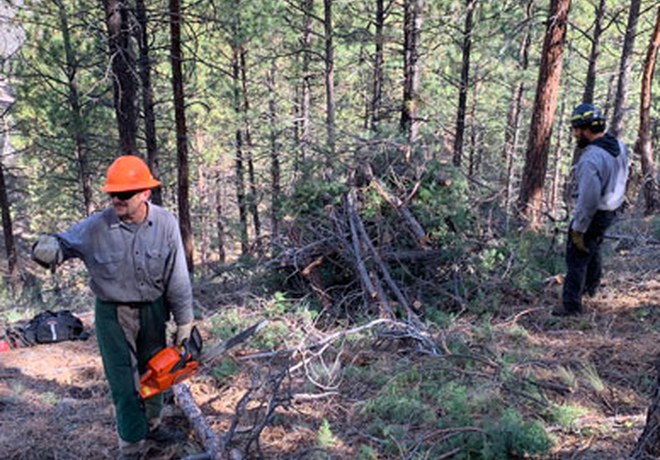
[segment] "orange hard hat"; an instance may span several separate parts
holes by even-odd
[[[159,185],[161,183],[153,177],[146,163],[139,157],[132,155],[124,155],[116,159],[110,166],[107,171],[106,181],[101,190],[106,193],[141,190],[150,189]]]

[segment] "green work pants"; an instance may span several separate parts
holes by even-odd
[[[163,402],[162,393],[143,401],[139,394],[139,376],[145,372],[147,362],[153,355],[166,346],[166,323],[169,318],[169,312],[162,298],[150,303],[123,305],[97,299],[95,313],[95,325],[99,349],[115,408],[118,434],[123,441],[131,443],[144,439],[148,433],[150,420],[159,418]]]

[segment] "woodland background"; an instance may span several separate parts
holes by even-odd
[[[178,215],[198,300],[198,318],[209,317],[221,304],[262,309],[266,304],[281,314],[296,312],[323,332],[379,319],[394,321],[426,350],[438,351],[428,331],[469,313],[478,322],[491,315],[505,315],[513,297],[533,304],[541,291],[562,272],[561,250],[570,213],[571,167],[577,156],[567,121],[574,105],[591,101],[604,109],[610,129],[630,146],[632,166],[626,217],[635,223],[625,235],[611,236],[621,242],[659,240],[657,146],[660,129],[658,79],[654,71],[660,40],[660,7],[652,0],[384,1],[305,0],[127,1],[1,1],[0,94],[3,151],[0,164],[0,201],[6,258],[3,262],[4,317],[9,321],[20,319],[15,305],[47,306],[67,302],[84,305],[84,269],[74,262],[51,278],[29,261],[29,248],[39,233],[60,231],[108,203],[100,191],[107,166],[120,154],[135,153],[146,159],[162,185],[153,198]],[[522,431],[538,429],[505,412],[504,416]],[[272,347],[291,338],[289,330],[278,330]],[[521,449],[540,453],[548,446],[532,445]],[[240,330],[240,317],[222,319]]]

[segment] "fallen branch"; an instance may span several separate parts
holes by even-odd
[[[189,387],[186,383],[180,383],[172,387],[176,405],[181,409],[193,428],[197,438],[202,444],[209,459],[214,460],[223,460],[227,457],[223,457],[224,445],[208,423],[205,417],[194,400]]]

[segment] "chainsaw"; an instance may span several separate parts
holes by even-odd
[[[149,398],[165,391],[171,387],[194,375],[199,369],[202,364],[209,364],[233,347],[243,342],[253,335],[267,324],[267,320],[263,320],[239,333],[225,342],[219,343],[206,352],[202,354],[202,339],[197,327],[193,327],[190,338],[183,341],[181,345],[166,347],[155,354],[147,363],[146,370],[140,378],[140,396],[144,399]]]

